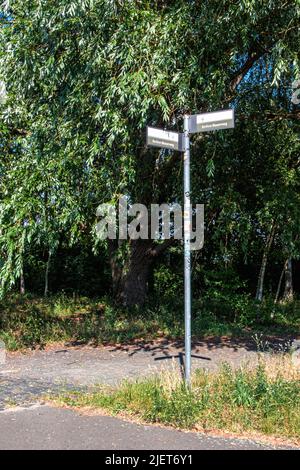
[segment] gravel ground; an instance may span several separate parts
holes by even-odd
[[[95,348],[84,346],[54,346],[43,351],[7,354],[5,363],[0,365],[0,449],[105,449],[110,450],[155,449],[159,450],[196,449],[279,449],[283,447],[260,443],[253,440],[236,439],[209,436],[201,433],[188,433],[175,430],[131,423],[114,417],[96,415],[90,416],[67,409],[51,407],[43,404],[42,397],[46,394],[54,394],[65,389],[87,389],[96,384],[115,385],[124,379],[132,379],[154,373],[162,369],[176,368],[180,371],[184,362],[183,344],[179,342],[160,341],[146,344],[139,343],[128,346],[110,346]],[[259,358],[253,343],[221,339],[194,342],[192,354],[192,368],[204,368],[215,371],[223,361],[235,367],[245,362],[256,363]]]
[[[33,402],[46,393],[55,393],[63,388],[70,389],[82,389],[97,384],[115,385],[124,379],[132,379],[154,373],[162,369],[174,367],[180,369],[185,361],[181,342],[160,341],[146,344],[137,344],[133,346],[110,346],[95,348],[83,346],[53,347],[44,351],[34,351],[24,354],[16,353],[7,355],[6,362],[0,365],[0,410],[7,406],[24,404]],[[215,339],[195,343],[193,347],[192,360],[192,368],[216,369],[223,361],[237,366],[244,362],[257,362],[258,355],[252,344]]]

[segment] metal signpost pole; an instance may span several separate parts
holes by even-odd
[[[186,385],[189,387],[191,383],[191,254],[190,245],[192,226],[192,219],[190,193],[190,134],[195,133],[234,128],[234,109],[228,109],[215,112],[184,116],[184,132],[183,134],[147,126],[147,145],[184,152],[184,304],[185,326],[185,377]]]
[[[190,145],[189,128],[190,116],[186,115],[184,117],[184,136],[185,146],[183,167],[184,165],[184,303],[185,325],[185,375],[186,385],[190,387],[191,379],[191,253],[190,249],[191,227],[191,211],[190,188]]]

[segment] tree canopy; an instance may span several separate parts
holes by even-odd
[[[60,246],[88,246],[100,255],[99,268],[104,273],[108,262],[112,270],[114,289],[121,300],[128,305],[144,302],[152,268],[170,244],[139,240],[121,244],[111,242],[100,247],[94,233],[96,208],[100,202],[114,201],[124,193],[134,202],[153,203],[180,201],[182,190],[180,153],[147,149],[145,145],[145,126],[150,125],[182,130],[183,114],[235,107],[237,121],[235,130],[194,137],[192,149],[192,200],[206,205],[205,246],[200,258],[196,256],[195,281],[197,269],[224,269],[248,263],[261,288],[265,272],[263,266],[271,251],[275,253],[273,263],[281,265],[288,258],[297,259],[299,255],[299,107],[291,102],[293,80],[299,77],[299,24],[300,6],[298,1],[222,0],[127,1],[91,0],[70,1],[62,0],[24,2],[16,0],[4,2],[0,35],[0,79],[6,83],[8,99],[1,107],[0,247],[2,260],[1,281],[2,289],[11,288],[23,273],[28,255],[42,249],[52,256]]]

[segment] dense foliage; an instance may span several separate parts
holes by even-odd
[[[192,138],[192,198],[194,203],[205,203],[205,248],[193,256],[193,277],[195,300],[201,302],[208,301],[211,314],[236,316],[251,297],[261,301],[267,292],[276,301],[283,297],[290,300],[299,289],[300,220],[299,127],[300,109],[291,101],[292,83],[299,75],[299,23],[300,7],[298,1],[216,0],[205,2],[198,0],[151,1],[67,0],[32,1],[6,0],[2,7],[0,38],[0,79],[6,83],[7,99],[0,107],[1,156],[0,165],[0,225],[1,291],[3,295],[20,284],[21,291],[45,292],[64,290],[92,295],[112,294],[126,305],[143,304],[148,292],[166,301],[177,298],[182,288],[182,246],[177,244],[137,241],[100,243],[95,236],[96,208],[101,202],[116,201],[120,194],[126,194],[131,202],[154,203],[181,201],[182,187],[182,167],[179,153],[161,152],[145,148],[145,128],[147,124],[182,130],[182,114],[234,107],[236,112],[236,127],[233,131],[211,133]]]

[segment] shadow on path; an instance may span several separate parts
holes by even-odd
[[[258,347],[263,350],[269,350],[273,352],[282,352],[287,351],[293,339],[291,335],[285,336],[275,336],[261,335],[257,339],[248,336],[244,338],[221,337],[214,336],[203,339],[194,339],[192,343],[192,348],[195,353],[199,352],[203,352],[203,349],[210,351],[222,350],[229,349],[233,352],[237,352],[242,349],[252,352],[258,352]],[[166,356],[172,355],[174,350],[184,350],[184,340],[157,339],[159,340],[147,341],[137,341],[125,343],[111,347],[110,351],[126,351],[131,356],[141,351],[150,353],[154,356],[157,354],[162,354]],[[208,358],[202,357],[204,359]]]

